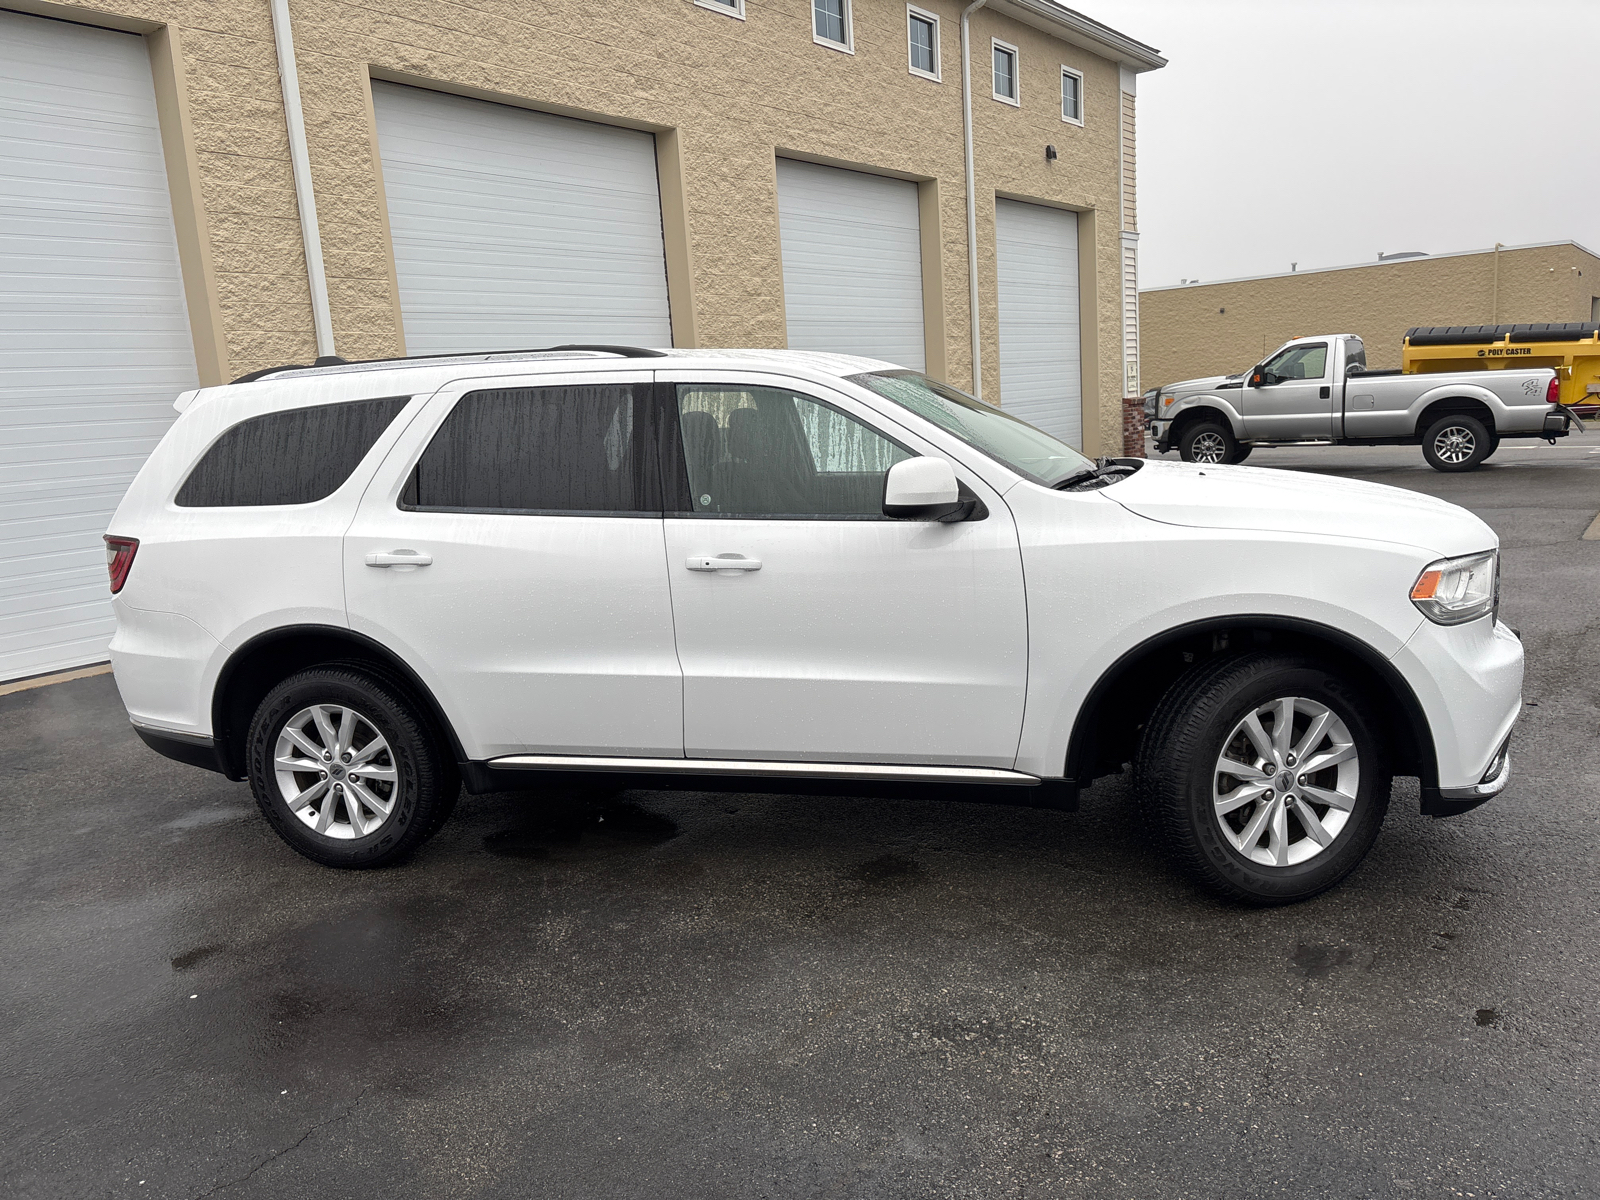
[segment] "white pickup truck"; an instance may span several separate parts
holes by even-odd
[[[1296,338],[1242,374],[1190,380],[1158,388],[1146,406],[1158,452],[1176,449],[1186,462],[1241,463],[1255,446],[1323,444],[1421,444],[1428,465],[1445,472],[1472,471],[1491,455],[1504,437],[1564,437],[1574,419],[1557,401],[1557,374],[1548,368],[1405,374],[1397,370],[1367,370],[1363,341],[1353,334],[1330,334]]]

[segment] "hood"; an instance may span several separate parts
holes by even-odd
[[[1441,558],[1473,553],[1499,545],[1496,533],[1473,513],[1437,498],[1388,486],[1278,469],[1206,465],[1150,460],[1138,472],[1100,493],[1135,514],[1159,522],[1190,527],[1324,535],[1415,546]]]
[[[1240,376],[1219,375],[1186,380],[1163,386],[1161,392],[1171,394],[1185,393],[1200,390],[1208,390],[1219,384],[1240,378]]]

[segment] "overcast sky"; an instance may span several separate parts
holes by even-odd
[[[1375,260],[1379,251],[1453,251],[1568,239],[1600,252],[1600,0],[1066,0],[1081,11],[1159,49],[1171,65],[1140,76],[1138,105],[1141,286],[1218,279]]]

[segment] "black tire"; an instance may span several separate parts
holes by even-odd
[[[1214,421],[1207,420],[1196,422],[1185,427],[1178,440],[1178,449],[1182,461],[1207,465],[1224,464],[1237,461],[1234,456],[1238,453],[1239,446],[1230,429],[1225,425]]]
[[[1134,766],[1134,792],[1148,826],[1179,868],[1215,896],[1255,905],[1277,905],[1308,899],[1339,883],[1364,859],[1380,830],[1389,801],[1391,777],[1373,703],[1357,686],[1312,657],[1255,653],[1203,663],[1178,680],[1161,699],[1144,732]],[[1347,729],[1356,752],[1350,812],[1324,849],[1311,849],[1309,827],[1300,823],[1298,809],[1311,798],[1298,792],[1306,778],[1290,779],[1295,807],[1284,808],[1284,839],[1311,850],[1307,860],[1293,865],[1265,865],[1250,858],[1223,831],[1230,820],[1247,827],[1232,836],[1248,836],[1248,822],[1275,793],[1271,792],[1225,819],[1217,814],[1213,793],[1220,756],[1238,757],[1234,731],[1254,710],[1287,697],[1300,698],[1328,708]],[[1270,843],[1253,849],[1270,856],[1274,842],[1270,816],[1260,836]],[[1311,800],[1319,830],[1332,811]],[[1313,781],[1328,784],[1330,777],[1327,771],[1315,773]]]
[[[1475,470],[1498,447],[1498,440],[1478,418],[1461,414],[1448,414],[1431,423],[1422,438],[1422,451],[1429,466],[1438,471],[1452,473]]]
[[[248,775],[258,806],[275,831],[297,852],[322,865],[347,868],[381,867],[403,860],[436,833],[452,811],[461,785],[452,759],[413,704],[389,684],[352,668],[332,666],[306,670],[280,683],[261,701],[251,722],[247,746]],[[320,832],[292,811],[275,763],[280,739],[291,720],[317,705],[329,705],[356,713],[355,727],[372,735],[356,745],[356,758],[380,736],[388,749],[372,761],[376,771],[391,773],[394,781],[366,779],[367,794],[390,804],[386,814],[339,797],[316,799],[301,807],[331,832]],[[293,786],[308,790],[318,782],[318,771],[286,773]],[[357,770],[332,762],[327,770],[340,778]],[[297,761],[317,766],[304,748],[290,751]],[[315,749],[327,741],[314,728],[306,734]],[[333,779],[322,796],[333,797]],[[321,814],[331,804],[326,822]]]
[[[1244,462],[1249,456],[1253,448],[1250,444],[1238,443],[1235,452],[1229,457],[1228,462],[1235,465]]]

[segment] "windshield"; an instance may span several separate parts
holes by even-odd
[[[998,409],[960,391],[913,371],[873,372],[852,377],[852,381],[905,408],[1035,482],[1051,486],[1093,467],[1091,460],[1054,437]]]

